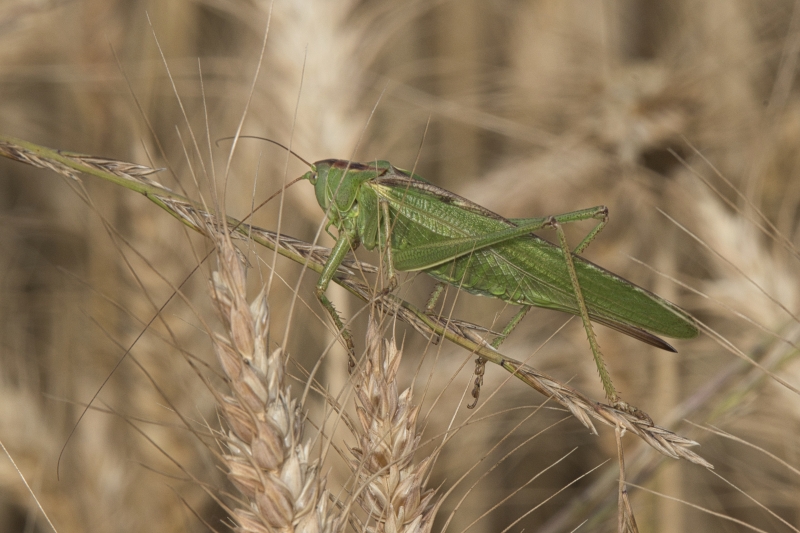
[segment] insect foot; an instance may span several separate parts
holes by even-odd
[[[388,278],[388,284],[384,288],[377,292],[376,299],[381,297],[392,293],[397,288],[398,284],[397,278],[396,276],[392,276]]]
[[[476,365],[474,372],[475,378],[474,386],[471,394],[474,400],[466,407],[469,409],[475,408],[479,400],[481,385],[482,387],[485,372],[485,368],[487,360],[479,356],[475,361]]]
[[[618,399],[614,403],[613,401],[612,407],[618,410],[622,411],[631,415],[635,417],[650,426],[654,425],[652,418],[645,412],[634,406],[622,401]]]

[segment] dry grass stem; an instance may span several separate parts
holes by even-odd
[[[618,490],[618,531],[621,533],[638,533],[639,530],[634,515],[627,488],[626,480],[624,451],[622,443],[622,438],[623,430],[619,427],[615,427],[615,436],[618,454],[619,473]]]
[[[578,391],[555,380],[549,376],[528,367],[521,367],[516,372],[525,375],[527,383],[540,392],[567,408],[580,422],[594,433],[597,433],[591,419],[597,420],[611,427],[619,427],[636,435],[653,448],[666,456],[678,459],[684,459],[707,468],[714,468],[710,463],[688,449],[699,444],[694,441],[678,435],[667,429],[655,425],[640,414],[633,414],[590,399]]]
[[[381,312],[396,316],[427,336],[443,336],[499,365],[544,395],[552,398],[566,408],[593,433],[598,433],[591,420],[592,418],[612,427],[621,427],[638,436],[661,453],[673,458],[686,460],[708,468],[713,466],[688,448],[699,444],[653,424],[645,413],[628,413],[589,399],[576,390],[541,372],[495,351],[475,332],[485,329],[470,323],[426,315],[410,304],[390,294],[374,296],[370,287],[355,277],[355,271],[376,272],[377,267],[350,259],[341,264],[335,281],[366,301],[373,301]],[[147,191],[148,197],[177,217],[188,226],[213,239],[214,233],[207,228],[215,228],[219,218],[191,201],[142,176],[155,172],[148,167],[90,156],[70,154],[66,161],[60,161],[42,152],[38,153],[9,140],[0,138],[0,154],[39,167],[49,168],[61,174],[73,177],[76,170],[84,171],[82,165],[86,160],[92,169],[112,174],[143,187],[153,186],[157,189]],[[283,252],[301,263],[321,268],[330,253],[329,249],[302,242],[288,236],[246,224],[228,217],[228,226],[238,238],[249,238]],[[78,169],[68,165],[73,161]]]
[[[46,156],[35,152],[32,145],[23,146],[14,142],[10,138],[1,137],[0,142],[0,154],[11,159],[28,164],[32,166],[51,170],[80,182],[79,173],[91,173],[92,169],[128,180],[134,183],[142,183],[164,188],[162,184],[144,177],[157,173],[163,169],[154,169],[150,167],[133,163],[58,150],[47,150]]]
[[[357,446],[350,448],[354,458],[350,462],[357,479],[357,501],[369,515],[365,531],[380,533],[423,533],[431,530],[438,505],[434,500],[435,491],[426,487],[430,470],[438,455],[438,450],[427,455],[415,465],[412,461],[420,440],[416,425],[420,407],[412,405],[412,392],[409,388],[398,394],[396,376],[403,354],[392,341],[383,338],[377,320],[370,318],[367,334],[366,361],[357,371],[356,384],[356,401],[358,418],[361,426]]]
[[[348,258],[339,268],[338,276],[334,281],[366,301],[372,301],[382,313],[395,316],[408,323],[425,335],[444,337],[501,366],[536,390],[564,406],[585,426],[596,435],[597,431],[591,420],[595,419],[611,427],[621,427],[640,437],[648,444],[663,454],[676,459],[684,459],[709,469],[712,465],[689,449],[698,443],[653,424],[645,412],[629,413],[589,399],[578,391],[539,371],[497,352],[477,332],[485,329],[469,323],[425,314],[407,302],[387,293],[375,297],[371,288],[356,277],[354,272],[377,272],[377,267]],[[21,146],[12,140],[0,138],[0,154],[39,167],[49,168],[61,174],[73,177],[76,170],[90,172],[93,168],[101,172],[100,178],[109,173],[134,183],[151,199],[193,229],[213,239],[218,217],[187,199],[142,176],[155,171],[143,166],[90,156],[71,155],[64,161],[56,159],[44,149],[31,149],[36,145]],[[278,251],[303,264],[321,269],[331,251],[327,248],[308,244],[288,236],[246,224],[228,216],[228,227],[239,238],[249,238]],[[81,166],[85,160],[90,167],[86,170]]]
[[[435,513],[448,531],[635,531],[658,531],[774,530],[776,522],[797,529],[800,362],[800,151],[800,0],[676,2],[461,2],[116,0],[0,1],[0,335],[0,437],[41,503],[38,511],[16,472],[0,463],[0,531],[34,531],[45,527],[44,510],[60,533],[164,531],[429,531]],[[705,327],[698,338],[673,342],[678,354],[659,353],[602,326],[596,331],[615,384],[637,412],[605,405],[583,328],[557,311],[534,310],[497,351],[490,346],[514,307],[455,288],[443,294],[434,317],[422,309],[435,280],[423,273],[401,273],[396,290],[383,294],[380,249],[349,254],[326,291],[356,341],[364,367],[349,375],[338,333],[314,297],[314,285],[338,236],[307,182],[282,188],[308,168],[284,149],[252,139],[221,141],[237,133],[276,140],[308,162],[332,158],[366,162],[384,159],[508,218],[546,217],[598,205],[609,206],[609,223],[582,257],[682,307]],[[476,357],[503,368],[486,367],[478,412],[465,410]],[[203,262],[221,256],[210,299]],[[589,222],[564,226],[574,245],[591,230]],[[283,196],[262,207],[258,202],[280,188]],[[224,325],[207,326],[220,304]],[[246,259],[248,292],[235,254]],[[98,407],[76,421],[95,393]],[[216,354],[205,332],[216,331]],[[402,337],[403,361],[392,343]]]
[[[269,312],[266,297],[263,290],[249,306],[245,296],[245,270],[230,240],[225,236],[217,239],[219,252],[219,268],[213,274],[211,292],[228,334],[213,336],[214,349],[233,393],[223,398],[221,409],[229,429],[223,442],[228,452],[223,456],[227,464],[229,478],[242,494],[242,505],[232,511],[239,531],[257,533],[280,531],[328,533],[340,530],[343,520],[336,508],[330,505],[324,477],[320,475],[318,463],[309,458],[309,444],[303,439],[304,413],[285,381],[285,357],[281,348],[269,352],[267,341]]]

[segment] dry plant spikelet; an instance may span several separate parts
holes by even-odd
[[[268,353],[267,339],[269,310],[263,290],[249,306],[245,297],[245,270],[229,238],[217,238],[219,250],[219,271],[213,273],[211,292],[229,336],[216,335],[213,339],[215,350],[232,389],[232,395],[222,398],[221,407],[230,428],[225,443],[229,453],[223,455],[229,470],[229,477],[243,495],[243,506],[233,511],[239,531],[264,533],[275,531],[320,533],[338,531],[341,523],[335,510],[329,507],[324,477],[320,476],[318,463],[309,461],[309,445],[303,442],[304,415],[296,400],[291,398],[289,386],[285,384],[285,360],[281,348]]]
[[[596,431],[592,418],[612,427],[620,427],[635,434],[661,453],[676,459],[681,458],[709,468],[714,466],[688,449],[698,443],[655,425],[646,419],[591,400],[574,389],[535,369],[498,353],[495,362],[544,395],[552,398],[565,407],[595,435]],[[149,197],[190,227],[215,240],[219,240],[218,224],[220,220],[217,216],[194,205],[188,200],[177,197],[167,188],[141,177],[155,171],[144,166],[78,154],[59,152],[57,160],[48,154],[49,150],[21,141],[0,138],[0,155],[35,166],[49,169],[77,179],[76,170],[89,173],[95,170],[111,173],[128,181],[150,184],[164,190],[164,196],[157,192],[149,192]],[[404,302],[391,294],[374,295],[368,286],[350,277],[357,271],[376,273],[377,267],[351,259],[345,259],[338,270],[341,277],[335,281],[366,301],[372,300],[382,312],[395,316],[411,325],[426,337],[433,334],[432,326],[442,328],[452,341],[458,343],[460,338],[476,344],[461,346],[475,351],[489,345],[476,331],[483,329],[464,321],[427,316],[423,319]],[[322,266],[327,260],[331,250],[233,220],[228,218],[229,229],[235,232],[238,227],[244,232],[231,235],[240,238],[250,238],[268,246],[288,251],[293,255]],[[79,165],[76,169],[68,165],[64,160]],[[491,352],[480,353],[491,360]],[[243,296],[240,308],[247,308]],[[226,324],[232,324],[231,317],[226,317]],[[221,358],[223,366],[229,359]],[[226,371],[236,371],[237,366]]]
[[[361,489],[357,494],[358,502],[377,524],[365,527],[366,531],[394,533],[398,532],[411,533],[430,531],[438,504],[434,500],[435,490],[425,488],[430,468],[439,452],[433,452],[417,464],[413,465],[413,457],[420,440],[416,425],[419,408],[413,405],[410,388],[398,394],[396,375],[403,354],[392,341],[382,338],[379,325],[373,318],[369,323],[367,335],[367,358],[357,377],[357,411],[362,430],[358,446],[350,449],[353,455],[351,462]]]

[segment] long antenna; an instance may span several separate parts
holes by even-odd
[[[295,152],[279,142],[268,138],[258,136],[250,135],[241,135],[237,137],[240,139],[256,139],[268,142],[278,146],[288,151],[292,155],[312,169],[315,167],[302,157]],[[218,139],[215,143],[218,147],[220,141],[229,140],[238,138],[234,136],[225,137]]]

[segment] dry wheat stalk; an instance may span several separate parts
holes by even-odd
[[[380,312],[396,316],[425,335],[441,336],[499,365],[533,388],[564,406],[585,426],[593,433],[597,433],[591,418],[613,427],[619,427],[635,434],[661,453],[673,458],[681,458],[710,469],[712,465],[688,449],[699,444],[653,424],[645,414],[628,413],[590,399],[574,389],[543,373],[492,349],[476,332],[483,329],[468,323],[427,315],[410,304],[390,294],[374,295],[370,287],[351,276],[353,270],[376,272],[376,267],[361,262],[347,260],[339,269],[334,281],[366,301],[372,301]],[[191,201],[144,177],[148,172],[147,167],[85,155],[54,151],[26,142],[0,136],[0,155],[39,167],[47,168],[77,180],[76,172],[85,172],[126,186],[142,193],[190,227],[211,238],[217,239],[219,217]],[[235,220],[227,216],[228,227],[238,238],[250,238],[311,267],[321,268],[328,256],[329,250]],[[112,180],[108,174],[122,179]]]
[[[324,477],[320,475],[318,462],[309,460],[309,445],[303,440],[304,414],[285,381],[285,358],[281,348],[268,353],[267,337],[269,312],[266,297],[263,290],[249,306],[245,297],[245,270],[229,237],[217,237],[219,253],[219,270],[213,273],[211,292],[228,334],[213,336],[214,347],[233,394],[223,398],[221,405],[229,430],[224,440],[229,477],[243,495],[242,505],[232,511],[240,532],[265,533],[278,530],[290,532],[325,533],[339,531],[344,522],[337,509],[329,506]]]
[[[420,440],[416,425],[419,408],[413,405],[410,388],[398,394],[396,375],[403,355],[393,342],[382,337],[377,321],[372,316],[368,325],[366,359],[358,371],[356,403],[361,429],[357,446],[350,448],[353,456],[350,462],[356,476],[360,489],[356,495],[357,501],[377,524],[366,526],[365,531],[380,533],[420,533],[430,531],[439,505],[434,499],[435,491],[426,488],[429,472],[438,455],[438,450],[428,455],[417,464],[413,465],[413,457]]]

